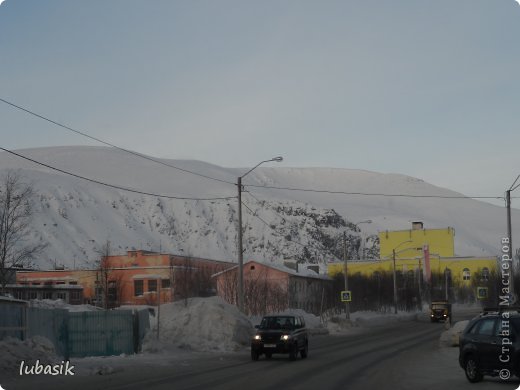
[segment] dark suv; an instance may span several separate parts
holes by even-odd
[[[303,317],[292,315],[271,315],[269,316],[264,316],[260,324],[256,326],[257,331],[252,340],[251,345],[251,356],[254,361],[258,360],[261,354],[265,354],[267,359],[271,358],[273,353],[288,353],[291,360],[296,360],[299,351],[302,358],[306,358],[308,353],[308,335]]]
[[[483,375],[498,376],[502,379],[507,379],[512,375],[519,376],[520,372],[520,308],[514,308],[505,306],[500,308],[484,309],[483,313],[469,322],[460,337],[459,344],[459,363],[464,370],[467,378],[471,382],[478,382],[483,379]]]

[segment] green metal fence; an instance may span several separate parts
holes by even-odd
[[[67,359],[71,357],[104,356],[138,353],[146,331],[150,328],[148,310],[116,310],[102,311],[72,312],[62,309],[52,309],[30,308],[24,306],[2,304],[0,308],[0,339],[10,336],[23,339],[38,335],[48,338],[54,345],[57,353]]]
[[[69,313],[68,330],[68,346],[69,356],[74,357],[97,356],[109,355],[130,354],[134,353],[134,348],[133,315],[131,311],[122,311],[105,311]]]

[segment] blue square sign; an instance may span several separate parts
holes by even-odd
[[[341,291],[341,301],[344,302],[350,302],[352,298],[351,293],[351,291]]]

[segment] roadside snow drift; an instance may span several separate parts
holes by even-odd
[[[187,300],[186,305],[184,300],[172,303],[161,305],[160,312],[160,338],[159,342],[155,339],[156,327],[148,334],[143,346],[143,351],[148,352],[156,351],[160,347],[171,346],[198,351],[235,351],[249,345],[253,330],[252,325],[248,318],[234,306],[227,303],[219,297],[209,298],[191,298]]]
[[[469,322],[467,319],[463,321],[455,322],[454,326],[443,332],[440,337],[439,342],[441,347],[454,347],[459,345],[459,338],[462,333]]]
[[[18,374],[21,362],[23,361],[28,364],[30,361],[33,365],[38,359],[41,364],[51,364],[60,360],[56,355],[53,343],[46,338],[39,336],[35,336],[23,341],[9,337],[0,341],[0,378],[4,376],[14,376]]]

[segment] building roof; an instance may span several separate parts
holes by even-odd
[[[286,273],[292,276],[299,277],[318,279],[325,280],[332,280],[329,276],[325,275],[321,275],[311,270],[307,269],[302,270],[302,272],[297,272],[297,271],[283,265],[275,263],[267,263],[251,260],[244,263],[244,265],[254,263]],[[212,277],[215,277],[232,270],[238,268],[238,264],[234,266],[227,269],[212,275]]]

